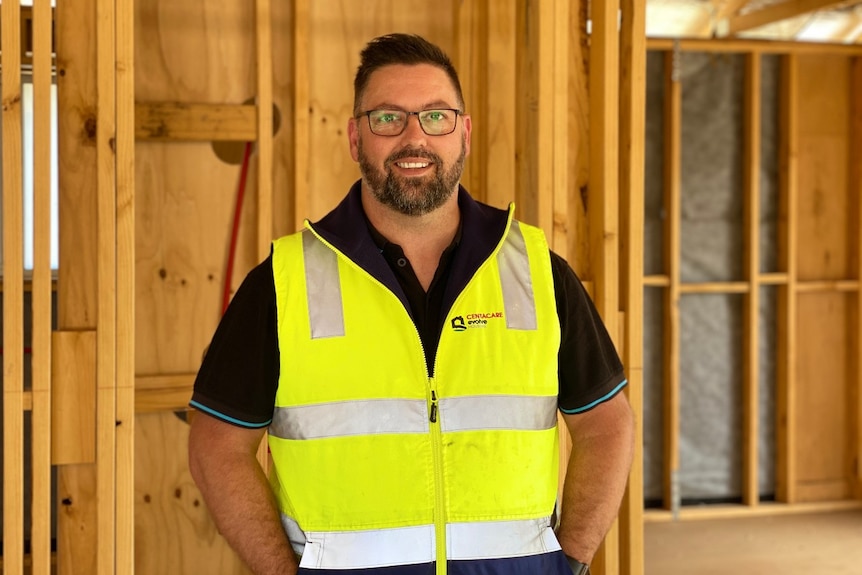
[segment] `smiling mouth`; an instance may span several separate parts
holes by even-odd
[[[395,162],[396,166],[403,169],[419,169],[427,167],[432,164],[429,162]]]

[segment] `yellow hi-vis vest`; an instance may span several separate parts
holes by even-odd
[[[272,258],[277,304],[280,375],[269,439],[273,461],[272,486],[287,529],[296,547],[296,533],[305,538],[301,567],[345,569],[437,561],[437,574],[446,573],[446,560],[521,556],[560,550],[547,521],[555,504],[558,482],[558,442],[556,424],[558,386],[557,357],[560,335],[548,246],[541,230],[513,220],[511,207],[505,235],[456,299],[446,318],[431,378],[418,332],[400,298],[309,228],[275,241]]]

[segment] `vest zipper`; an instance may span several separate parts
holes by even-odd
[[[434,390],[432,388],[431,393],[430,421],[432,423],[437,423],[437,400],[436,395]]]
[[[429,416],[433,455],[435,500],[434,516],[436,549],[436,575],[447,575],[446,539],[445,499],[443,490],[444,482],[442,455],[442,437],[438,415],[437,395],[434,386],[434,378],[429,378],[430,396]]]

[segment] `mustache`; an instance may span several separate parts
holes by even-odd
[[[422,158],[430,160],[438,165],[442,163],[440,157],[434,153],[422,148],[404,148],[388,156],[386,163],[388,165],[405,158]]]

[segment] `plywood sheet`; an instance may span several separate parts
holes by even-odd
[[[221,300],[234,205],[239,169],[219,161],[206,144],[185,144],[139,143],[136,150],[137,194],[136,227],[136,311],[136,373],[179,373],[196,370],[221,314]],[[247,187],[236,267],[240,278],[256,261],[253,244],[254,220],[254,199]]]
[[[848,372],[849,328],[848,321],[851,296],[838,293],[813,293],[798,295],[798,346],[796,375],[797,403],[795,422],[797,444],[790,447],[797,452],[797,465],[795,473],[800,485],[846,479],[848,471],[849,433],[848,435],[850,377]]]
[[[813,279],[845,279],[849,272],[849,247],[851,216],[848,204],[848,162],[850,109],[849,74],[850,59],[842,56],[799,56],[799,89],[798,222],[798,279],[802,281]]]
[[[135,482],[136,573],[143,575],[160,575],[166,573],[189,575],[204,573],[239,575],[248,573],[234,553],[227,548],[213,523],[188,470],[185,449],[164,449],[168,445],[186,445],[188,440],[188,425],[171,413],[140,415],[136,418],[135,442],[136,446],[135,467],[138,471]]]

